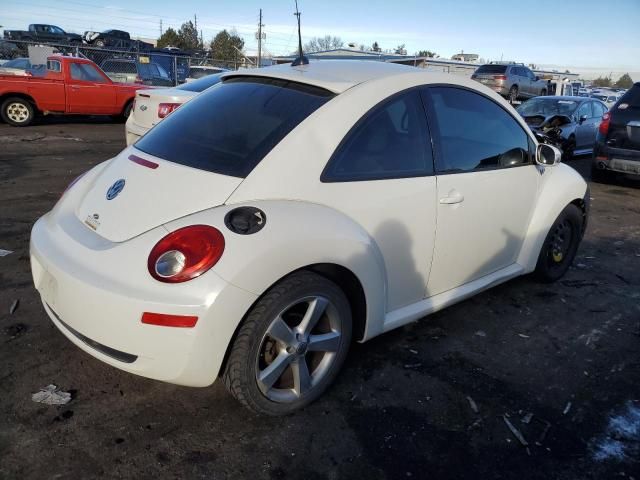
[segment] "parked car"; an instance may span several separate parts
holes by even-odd
[[[186,82],[191,82],[193,81],[209,75],[213,75],[229,71],[228,69],[218,67],[206,66],[191,66],[189,69],[188,77],[186,78]]]
[[[56,43],[77,45],[82,43],[82,37],[78,34],[66,32],[58,26],[46,24],[30,24],[27,31],[13,30],[4,30],[4,36],[5,40],[37,41],[47,43]]]
[[[153,48],[153,45],[148,43],[137,40],[132,40],[129,33],[125,31],[113,29],[109,29],[102,32],[90,31],[85,31],[83,37],[84,42],[90,45],[102,48],[121,49],[130,50],[134,49],[139,50],[147,50]]]
[[[622,96],[612,92],[607,93],[603,92],[599,92],[601,93],[592,94],[591,97],[601,101],[609,108]]]
[[[10,60],[0,65],[0,75],[17,75],[21,76],[32,75],[41,75],[45,73],[45,65],[31,65],[29,58],[15,58],[17,59]]]
[[[493,63],[480,66],[474,73],[471,78],[487,86],[501,95],[509,99],[512,103],[520,99],[524,99],[534,97],[539,95],[543,96],[548,94],[547,81],[539,79],[529,68],[522,64],[499,64]]]
[[[113,83],[92,61],[76,57],[50,56],[47,60],[46,74],[42,77],[28,76],[0,75],[0,113],[4,121],[13,126],[26,126],[31,124],[38,113],[53,114],[115,115],[127,117],[136,91],[145,87],[141,85],[123,85]]]
[[[221,73],[207,76],[186,84],[174,88],[139,91],[136,96],[132,111],[126,123],[126,145],[131,145],[154,126],[176,109],[206,89],[220,82]]]
[[[140,83],[145,85],[160,86],[173,86],[174,82],[164,68],[158,64],[153,62],[144,63],[131,59],[109,59],[102,62],[101,67],[108,77],[115,82],[120,83]]]
[[[597,129],[608,107],[601,101],[586,97],[560,96],[549,96],[530,99],[519,106],[517,110],[532,130],[541,132],[557,139],[562,148],[564,160],[571,159],[574,155],[591,154],[594,145]]]
[[[248,408],[267,415],[287,414],[316,400],[337,376],[353,340],[365,341],[517,276],[534,271],[544,281],[558,280],[571,265],[586,225],[589,201],[588,186],[578,172],[560,162],[560,150],[537,142],[523,120],[504,99],[472,80],[383,62],[325,60],[298,67],[283,65],[234,73],[182,106],[115,158],[99,164],[70,185],[53,210],[34,223],[30,252],[34,282],[52,322],[72,343],[104,362],[135,374],[188,386],[208,386],[220,376],[231,393]]]
[[[600,124],[593,155],[592,172],[592,179],[603,182],[608,180],[613,174],[622,173],[640,178],[640,82],[633,85],[604,116]]]

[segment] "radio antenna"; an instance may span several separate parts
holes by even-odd
[[[295,0],[296,10],[294,14],[297,18],[298,34],[299,45],[298,46],[298,57],[292,62],[292,66],[307,65],[309,62],[308,58],[304,55],[302,45],[300,20],[301,12],[299,12],[298,7],[297,0]]]

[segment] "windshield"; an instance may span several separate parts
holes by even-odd
[[[135,147],[148,154],[183,165],[221,174],[244,178],[273,148],[301,122],[317,109],[333,97],[332,93],[320,88],[285,80],[256,77],[234,77],[215,85],[179,108],[135,143]]]
[[[222,73],[210,75],[199,79],[182,85],[175,89],[194,92],[201,92],[206,89],[220,82]]]
[[[573,114],[578,106],[578,102],[572,100],[538,97],[527,101],[517,108],[517,110],[521,115],[526,116],[542,115],[546,117],[550,115],[564,115],[569,116]]]
[[[507,67],[504,65],[483,65],[476,70],[475,74],[504,74],[506,71]]]

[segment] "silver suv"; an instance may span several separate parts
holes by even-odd
[[[519,99],[525,99],[541,95],[547,95],[547,82],[540,79],[527,67],[523,64],[508,63],[510,64],[493,63],[480,66],[474,73],[471,78],[487,86],[501,95],[513,102]]]

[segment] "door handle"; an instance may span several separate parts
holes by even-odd
[[[69,87],[73,90],[79,90],[79,88],[81,87],[72,85]]]
[[[444,204],[448,205],[462,203],[464,200],[464,196],[458,192],[454,191],[450,191],[448,195],[440,199],[439,202],[440,204]]]

